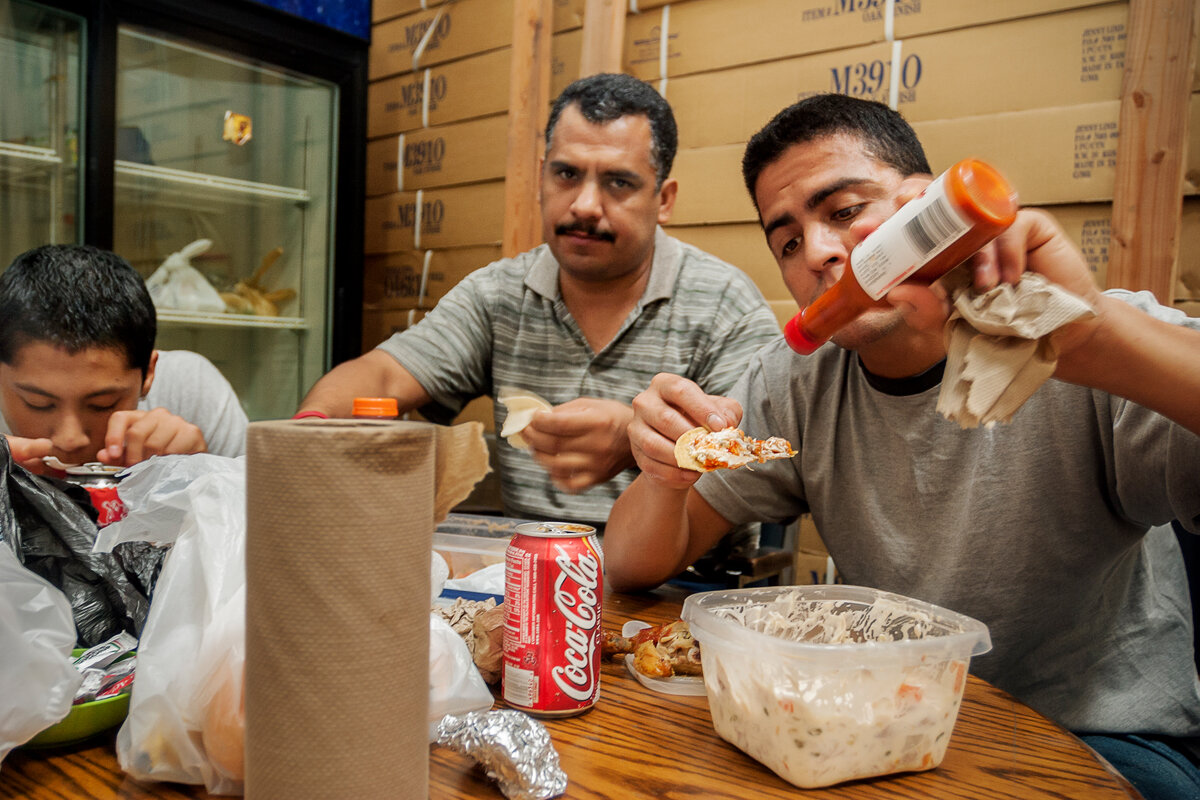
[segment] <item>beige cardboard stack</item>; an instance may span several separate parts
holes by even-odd
[[[372,348],[385,338],[416,323],[465,275],[499,258],[504,219],[504,182],[507,154],[507,115],[512,54],[513,0],[375,0],[369,60],[367,174],[364,243],[364,293],[363,350]],[[551,93],[556,94],[579,74],[584,0],[554,0]],[[492,428],[490,402],[473,403],[460,419],[477,419]]]

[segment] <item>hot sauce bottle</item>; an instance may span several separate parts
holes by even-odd
[[[843,276],[784,326],[785,339],[795,352],[809,355],[844,326],[869,309],[888,305],[882,298],[898,284],[907,280],[929,285],[977,251],[1009,227],[1015,219],[1018,208],[1016,192],[995,168],[977,159],[965,159],[952,166],[854,248]]]

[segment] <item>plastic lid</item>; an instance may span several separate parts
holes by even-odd
[[[356,397],[353,402],[352,416],[357,417],[384,418],[393,418],[398,416],[398,404],[396,398]]]
[[[803,310],[786,323],[784,327],[784,337],[790,347],[796,352],[803,355],[810,355],[824,343],[808,336],[801,327],[800,323],[803,314]]]

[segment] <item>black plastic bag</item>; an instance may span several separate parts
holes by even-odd
[[[147,599],[164,554],[161,548],[144,545],[107,553],[91,553],[98,531],[95,512],[86,489],[68,482],[32,474],[13,461],[6,437],[0,436],[0,465],[4,491],[0,493],[0,541],[12,549],[25,567],[63,591],[71,605],[79,647],[89,647],[108,639],[122,630],[138,635],[145,622],[149,604]]]

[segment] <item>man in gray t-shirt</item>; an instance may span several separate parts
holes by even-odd
[[[1082,736],[1151,799],[1200,797],[1200,776],[1194,749],[1200,735],[1200,685],[1192,655],[1192,623],[1180,547],[1165,525],[1175,519],[1191,535],[1200,530],[1200,323],[1146,294],[1098,290],[1082,257],[1048,215],[1024,209],[998,241],[970,261],[976,290],[985,290],[1033,271],[1088,301],[1097,315],[1061,328],[1050,337],[1058,356],[1054,378],[1039,388],[1008,424],[965,430],[937,413],[937,399],[947,353],[942,331],[950,309],[940,288],[902,284],[807,357],[777,343],[760,350],[729,397],[717,397],[677,376],[658,376],[638,401],[630,436],[642,473],[614,505],[606,535],[606,575],[617,590],[655,586],[738,522],[786,520],[810,511],[845,580],[920,598],[973,616],[988,624],[995,649],[971,662],[972,670]],[[806,306],[844,274],[854,245],[929,182],[929,167],[913,130],[887,106],[840,95],[821,95],[786,108],[748,143],[743,168],[771,249],[793,296]],[[786,436],[798,451],[795,458],[700,475],[677,467],[673,450],[676,437],[697,424],[716,430],[738,424],[753,436]]]
[[[469,399],[512,389],[534,392],[554,407],[536,414],[523,433],[527,451],[500,440],[497,456],[505,508],[512,516],[565,519],[603,525],[614,498],[637,474],[626,431],[633,414],[631,400],[660,371],[684,375],[714,393],[728,392],[758,348],[779,335],[778,325],[760,293],[743,272],[662,232],[675,200],[677,184],[669,175],[677,140],[671,108],[651,87],[627,75],[597,75],[572,83],[555,102],[547,127],[540,196],[545,244],[472,273],[450,291],[419,324],[325,375],[302,401],[299,414],[347,417],[355,396],[397,397],[401,411],[416,409],[435,421],[450,421]],[[496,427],[501,429],[507,410],[497,402]]]

